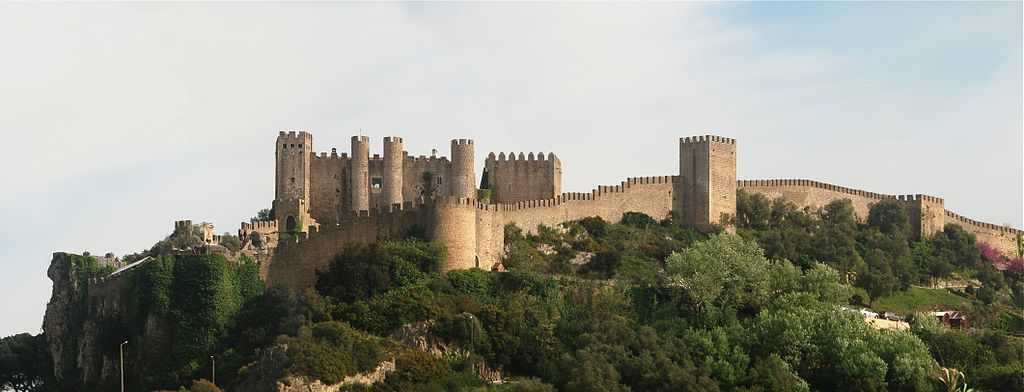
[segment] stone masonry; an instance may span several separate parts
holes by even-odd
[[[276,141],[275,221],[244,223],[240,232],[245,247],[248,239],[257,239],[270,256],[262,270],[269,284],[297,289],[312,287],[317,269],[324,268],[345,243],[401,238],[417,228],[448,248],[442,271],[469,268],[493,269],[499,265],[504,251],[504,227],[511,223],[535,234],[539,225],[554,226],[567,221],[593,216],[616,222],[627,212],[639,212],[661,219],[674,216],[678,223],[703,229],[726,224],[736,209],[736,189],[787,199],[801,207],[817,208],[837,199],[850,199],[859,218],[864,219],[871,204],[888,198],[906,203],[917,238],[941,230],[945,223],[956,223],[1007,254],[1015,254],[1020,230],[972,220],[945,210],[942,198],[924,195],[884,195],[807,180],[736,180],[737,140],[711,135],[680,138],[678,175],[632,178],[613,186],[600,186],[588,193],[565,193],[561,191],[562,162],[552,153],[489,153],[482,173],[492,195],[487,202],[476,201],[475,143],[470,139],[451,140],[451,159],[434,155],[413,157],[403,150],[404,140],[399,137],[383,138],[383,156],[370,153],[373,140],[364,136],[352,137],[351,155],[314,151],[312,134],[304,131],[281,131]]]

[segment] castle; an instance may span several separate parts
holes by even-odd
[[[850,199],[859,219],[865,219],[871,204],[891,198],[907,205],[915,237],[927,236],[942,229],[946,223],[955,223],[1007,254],[1016,254],[1020,230],[972,220],[946,210],[942,198],[924,195],[886,195],[801,179],[736,180],[737,140],[713,135],[680,138],[679,143],[679,169],[676,175],[630,178],[615,186],[600,186],[588,193],[561,193],[562,162],[552,153],[490,153],[486,159],[478,191],[476,184],[474,140],[452,139],[449,157],[407,155],[400,137],[383,138],[383,155],[370,154],[370,138],[353,135],[349,153],[315,152],[311,133],[303,131],[280,131],[276,141],[274,220],[242,223],[239,235],[244,250],[261,260],[261,271],[271,285],[300,288],[313,286],[316,270],[325,267],[344,244],[402,238],[412,230],[420,230],[430,239],[444,244],[448,251],[442,270],[498,267],[504,250],[504,227],[510,223],[535,234],[539,225],[554,226],[567,221],[593,216],[616,222],[627,212],[641,212],[657,219],[673,216],[680,224],[703,228],[725,223],[735,213],[737,189],[785,199],[801,207],[815,209],[837,199]]]

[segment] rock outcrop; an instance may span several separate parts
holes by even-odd
[[[47,306],[43,322],[43,330],[47,338],[47,344],[53,361],[54,375],[61,390],[80,390],[117,389],[117,383],[120,378],[119,359],[119,344],[126,340],[132,326],[143,322],[143,336],[134,338],[125,348],[125,363],[140,363],[146,353],[161,352],[160,337],[166,333],[164,324],[155,319],[130,320],[127,310],[130,299],[130,275],[107,279],[94,277],[88,268],[82,267],[83,256],[59,252],[54,254],[47,272],[53,283],[52,294]],[[126,366],[126,377],[130,379],[137,377],[132,367]],[[151,350],[138,350],[144,346]]]

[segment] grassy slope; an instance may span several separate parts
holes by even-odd
[[[945,289],[935,289],[912,287],[908,291],[897,292],[890,296],[883,297],[873,301],[871,308],[876,311],[892,311],[901,314],[907,314],[919,311],[942,310],[966,310],[971,305],[969,300],[952,293]]]

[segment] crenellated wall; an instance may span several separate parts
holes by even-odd
[[[369,155],[370,138],[354,136],[352,149],[360,159],[336,152],[313,154],[311,134],[290,132],[279,134],[275,210],[278,222],[243,224],[240,236],[274,234],[277,243],[272,256],[266,273],[269,284],[301,289],[313,286],[316,270],[325,267],[346,242],[370,242],[401,237],[414,225],[424,228],[429,238],[445,245],[448,253],[441,271],[476,267],[489,270],[501,261],[504,251],[504,226],[514,223],[529,233],[536,233],[540,225],[555,226],[564,222],[596,216],[616,223],[627,212],[640,212],[659,220],[675,213],[680,223],[700,227],[718,223],[722,216],[735,214],[736,189],[788,200],[802,208],[817,209],[836,199],[849,199],[859,220],[864,221],[872,204],[882,200],[896,200],[907,206],[915,239],[940,231],[946,223],[956,223],[1007,254],[1016,254],[1016,238],[1021,231],[964,218],[945,209],[943,198],[925,195],[887,195],[803,179],[736,180],[737,140],[713,135],[679,138],[679,176],[630,178],[614,186],[601,186],[588,193],[561,193],[561,162],[552,154],[488,154],[484,171],[492,191],[489,204],[475,201],[474,142],[467,139],[451,139],[451,159],[443,157],[409,156],[402,148],[404,141],[397,137],[384,138],[384,155]],[[424,173],[431,173],[430,183],[424,183]]]
[[[406,155],[404,159],[403,185],[402,192],[405,201],[414,201],[419,199],[425,187],[423,176],[425,172],[430,172],[433,178],[429,191],[438,196],[447,196],[449,188],[448,183],[450,180],[449,170],[450,172],[451,163],[447,157],[438,157],[421,155],[416,157]]]
[[[310,193],[310,198],[312,202],[310,208],[310,214],[323,224],[330,225],[338,223],[340,215],[345,211],[351,210],[350,206],[346,204],[347,196],[349,192],[349,176],[350,159],[347,153],[338,154],[336,149],[332,148],[330,154],[322,152],[311,160]]]
[[[1018,255],[1017,237],[1024,235],[1024,231],[1010,227],[997,225],[978,221],[964,217],[949,210],[945,210],[945,219],[946,223],[953,223],[959,225],[969,232],[975,235],[978,240],[985,242],[1000,250],[1005,255],[1011,257]]]
[[[1017,251],[1016,236],[1023,232],[1016,229],[968,219],[944,208],[944,199],[927,195],[891,195],[872,192],[804,179],[768,179],[766,180],[741,180],[737,182],[738,189],[762,194],[769,198],[782,198],[791,202],[801,208],[818,209],[834,200],[849,199],[852,204],[856,215],[861,222],[866,219],[871,205],[882,200],[896,200],[904,203],[909,213],[914,237],[919,238],[930,235],[943,229],[946,223],[956,223],[976,236],[980,241],[984,241],[1010,255],[1015,255]]]
[[[407,202],[421,202],[421,197],[446,197],[458,193],[463,196],[475,196],[473,141],[468,139],[455,139],[451,141],[451,154],[458,162],[445,157],[427,156],[412,157],[402,150],[405,141],[399,137],[385,137],[383,141],[384,154],[370,154],[371,138],[364,136],[353,136],[351,140],[351,154],[338,152],[335,147],[329,152],[314,153],[311,134],[307,132],[282,132],[278,137],[277,149],[276,190],[274,204],[281,227],[285,227],[287,216],[293,216],[295,221],[314,222],[325,225],[337,225],[348,211],[367,211]],[[424,184],[424,175],[428,171],[432,177],[431,184]],[[304,208],[310,216],[296,215]]]
[[[315,271],[326,267],[337,253],[346,243],[359,242],[367,243],[402,237],[410,227],[425,220],[425,209],[414,207],[412,203],[404,203],[401,209],[392,211],[384,210],[349,212],[342,216],[341,224],[330,226],[321,226],[319,230],[314,230],[294,236],[282,234],[268,269],[267,278],[267,285],[292,288],[298,290],[313,287],[316,277]]]
[[[268,284],[300,289],[311,287],[314,283],[316,270],[326,267],[332,258],[347,242],[370,242],[401,237],[413,224],[427,228],[430,238],[445,245],[448,255],[441,268],[444,271],[477,267],[488,270],[500,261],[504,251],[504,226],[513,223],[531,233],[536,233],[540,225],[555,226],[563,222],[595,216],[617,223],[626,212],[641,212],[658,219],[668,217],[671,212],[673,185],[676,177],[670,176],[631,178],[615,186],[601,186],[589,193],[564,193],[554,198],[505,204],[484,204],[470,198],[440,197],[431,204],[415,206],[408,202],[397,210],[377,209],[343,216],[339,225],[333,226],[324,225],[293,237],[282,234],[268,273]]]
[[[491,200],[496,203],[512,203],[521,201],[549,199],[561,194],[561,175],[562,171],[560,161],[552,152],[546,155],[542,152],[535,155],[531,152],[527,155],[523,153],[511,153],[507,156],[502,152],[497,155],[490,153],[485,161],[485,172],[488,177],[487,181],[492,192]]]
[[[737,188],[750,192],[762,194],[771,199],[782,198],[795,204],[800,208],[818,209],[834,200],[849,199],[858,218],[866,219],[870,206],[883,199],[896,199],[896,196],[881,194],[804,179],[767,179],[763,180],[737,180]]]

